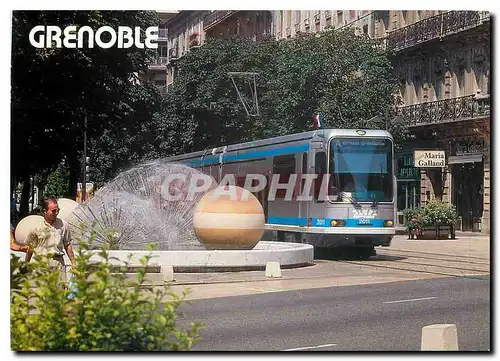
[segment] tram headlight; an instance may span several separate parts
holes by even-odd
[[[394,222],[391,220],[385,220],[383,223],[384,227],[392,227],[394,226]]]
[[[332,221],[331,219],[330,225],[333,227],[344,227],[346,223],[345,222],[344,220],[337,220],[333,219]]]

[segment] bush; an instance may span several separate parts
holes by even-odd
[[[121,268],[118,273],[112,273],[116,267],[111,265],[108,251],[105,247],[99,253],[101,259],[90,267],[90,242],[79,240],[78,248],[75,252],[75,267],[73,271],[71,290],[61,286],[60,273],[51,269],[46,258],[36,257],[27,265],[14,255],[11,256],[11,349],[17,351],[138,351],[189,350],[197,340],[201,323],[192,323],[183,330],[179,330],[177,325],[178,309],[182,303],[185,295],[181,297],[170,291],[168,285],[147,289],[144,284],[145,270],[152,255],[141,258],[141,267],[136,273],[136,280],[130,281],[125,278],[125,269]]]
[[[403,212],[406,220],[406,225],[407,229],[412,230],[419,227],[431,227],[441,225],[454,225],[458,219],[458,215],[455,208],[452,204],[445,203],[438,201],[429,201],[424,208],[405,209]]]
[[[438,201],[429,201],[423,209],[424,223],[427,226],[450,225],[454,225],[458,219],[458,215],[455,208],[452,204],[445,203]]]
[[[413,230],[422,226],[423,221],[422,208],[408,208],[410,209],[405,209],[403,212],[406,222],[406,226],[408,230]]]

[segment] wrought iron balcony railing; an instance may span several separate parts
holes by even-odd
[[[203,21],[203,27],[204,31],[208,30],[232,15],[238,11],[226,10],[218,10],[212,12],[205,17]]]
[[[490,95],[482,96],[471,95],[462,97],[423,103],[397,108],[396,115],[401,116],[406,123],[410,127],[445,123],[485,117],[490,116]]]
[[[158,57],[153,60],[153,62],[148,66],[153,67],[159,67],[166,66],[167,64],[167,57]]]
[[[390,32],[387,37],[387,51],[399,51],[426,41],[442,37],[480,25],[490,17],[489,12],[471,11],[450,11],[420,21],[402,28]]]

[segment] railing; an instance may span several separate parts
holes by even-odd
[[[490,95],[482,96],[471,95],[467,96],[418,104],[397,108],[396,115],[402,117],[406,124],[410,127],[451,122],[485,117],[490,115]]]
[[[315,23],[319,23],[320,22],[320,18],[321,14],[319,13],[318,13],[314,15],[314,19]]]
[[[168,54],[169,52],[169,57],[170,59],[174,59],[178,58],[178,49],[176,48],[171,48],[170,50],[169,48]]]
[[[296,34],[298,32],[300,32],[300,23],[294,25],[295,30]]]
[[[272,34],[267,32],[262,32],[264,33],[256,34],[255,36],[255,40],[257,41],[261,41],[269,39],[272,39]]]
[[[166,66],[167,62],[167,57],[158,57],[149,65],[155,67],[162,66]]]
[[[209,14],[204,18],[203,23],[203,28],[205,31],[210,28],[216,25],[228,17],[232,15],[238,11],[224,10],[217,10],[219,11],[214,11]]]
[[[325,13],[325,19],[330,19],[331,17],[331,10],[326,10]]]
[[[167,86],[159,86],[158,88],[160,95],[164,96],[167,92]]]
[[[471,28],[479,25],[490,17],[489,12],[469,11],[450,11],[420,21],[402,28],[393,31],[388,34],[387,41],[387,50],[392,51],[398,51],[418,44],[427,41]]]

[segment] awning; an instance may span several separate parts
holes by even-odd
[[[467,163],[482,162],[483,158],[483,154],[474,154],[470,155],[452,156],[449,156],[448,160],[448,164],[456,164]]]

